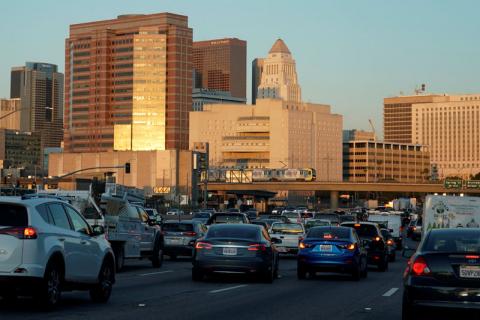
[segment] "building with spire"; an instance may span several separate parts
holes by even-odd
[[[301,89],[297,79],[296,64],[289,49],[282,39],[277,39],[270,50],[267,58],[262,60],[261,76],[259,78],[257,73],[252,76],[260,79],[256,99],[281,99],[285,101],[298,103],[302,101],[301,94]],[[252,85],[256,85],[256,81],[252,81]]]

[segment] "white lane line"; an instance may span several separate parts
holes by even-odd
[[[248,285],[239,285],[237,286],[231,287],[220,289],[209,291],[209,293],[218,293],[230,290],[232,290],[245,287]]]
[[[385,297],[389,297],[396,293],[399,289],[400,288],[391,288],[391,289],[384,293],[383,296]]]
[[[151,273],[139,274],[139,276],[142,276],[155,275],[169,273],[174,272],[171,270],[166,270],[168,271],[153,272]]]

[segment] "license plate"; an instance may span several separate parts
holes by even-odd
[[[170,244],[180,244],[182,243],[182,239],[180,238],[171,238],[167,240]]]
[[[227,247],[223,248],[223,255],[225,255],[232,256],[237,255],[237,248],[234,248]]]
[[[277,247],[277,251],[282,253],[286,253],[287,252],[287,248],[283,247]]]
[[[469,278],[480,279],[480,266],[460,266],[460,277],[463,278]]]
[[[320,245],[320,251],[323,252],[332,252],[332,245]]]

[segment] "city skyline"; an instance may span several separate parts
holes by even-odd
[[[302,84],[304,100],[331,104],[334,112],[345,115],[344,128],[369,129],[368,118],[372,118],[378,132],[382,131],[382,98],[397,95],[402,91],[406,94],[412,93],[414,88],[422,83],[427,83],[427,93],[470,93],[480,91],[477,81],[476,71],[480,69],[480,62],[475,59],[480,48],[472,40],[479,23],[473,14],[480,5],[473,1],[452,2],[424,1],[420,3],[409,1],[398,4],[387,4],[380,1],[329,3],[310,3],[300,6],[286,1],[281,5],[272,6],[267,2],[256,4],[252,2],[242,3],[230,2],[219,9],[216,1],[208,1],[199,5],[190,1],[179,2],[167,1],[160,4],[144,2],[130,2],[112,5],[113,1],[101,1],[92,12],[88,1],[81,4],[61,3],[50,1],[38,2],[11,3],[4,11],[4,18],[0,24],[3,30],[10,30],[1,35],[3,42],[11,44],[10,49],[2,54],[3,58],[0,64],[0,97],[8,97],[10,68],[32,60],[58,64],[60,72],[64,71],[64,42],[70,24],[113,18],[119,14],[169,12],[187,15],[194,32],[194,41],[226,37],[236,37],[247,41],[247,88],[251,87],[251,71],[249,67],[254,58],[263,56],[275,39],[279,37],[285,40],[296,59],[299,79]],[[61,13],[54,19],[45,19],[49,12]],[[22,12],[22,24],[18,25],[18,12]],[[248,9],[248,4],[255,5],[255,10]],[[462,15],[452,15],[451,12],[462,12]],[[249,102],[251,93],[247,90]],[[277,21],[290,21],[283,24]]]

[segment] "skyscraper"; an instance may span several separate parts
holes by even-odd
[[[252,104],[256,104],[256,101],[258,92],[258,88],[260,84],[263,71],[263,67],[264,59],[262,58],[257,58],[252,61],[252,90],[251,94],[252,100]]]
[[[296,64],[292,56],[290,51],[282,39],[277,39],[269,52],[268,57],[263,60],[263,70],[261,74],[261,80],[258,89],[257,99],[265,98],[280,99],[292,102],[301,102],[301,89],[297,81]]]
[[[196,84],[195,88],[229,92],[228,93],[233,97],[246,99],[246,56],[247,46],[246,41],[240,40],[236,38],[219,39],[202,41],[197,41],[193,43],[193,63],[196,79]]]
[[[10,98],[20,98],[20,116],[28,118],[20,120],[20,122],[28,125],[22,125],[19,129],[27,131],[39,133],[41,137],[41,141],[42,148],[49,147],[60,147],[63,137],[63,94],[64,78],[63,74],[57,71],[57,66],[53,64],[36,62],[27,62],[25,66],[12,68],[11,73],[11,83]]]
[[[191,109],[192,71],[192,29],[188,27],[188,17],[169,13],[121,15],[116,19],[70,25],[70,37],[66,39],[65,58],[66,81],[65,90],[65,148],[67,152],[98,152],[116,150],[147,150],[188,149],[188,113]]]

